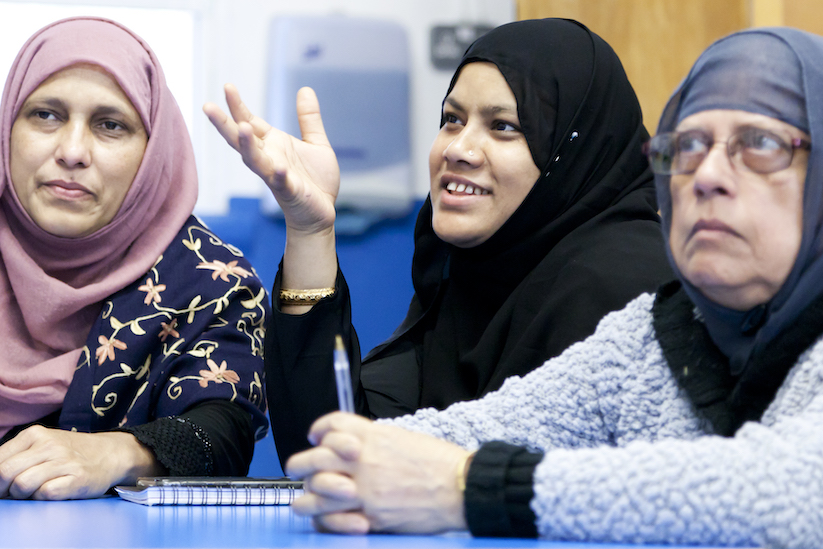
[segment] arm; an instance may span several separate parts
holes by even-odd
[[[307,314],[295,315],[281,313],[279,304],[274,299],[265,342],[266,388],[277,453],[283,467],[290,456],[309,447],[306,436],[312,423],[321,416],[338,409],[338,402],[332,360],[334,337],[339,334],[347,345],[350,365],[356,412],[365,417],[394,417],[416,408],[419,381],[415,350],[409,341],[407,350],[362,363],[358,338],[351,321],[351,303],[348,287],[342,272],[338,272],[335,295],[321,300]],[[367,378],[365,368],[379,372],[382,377],[392,382],[392,387],[375,386],[374,377]],[[277,295],[282,283],[281,270],[276,277],[272,294]]]
[[[816,547],[823,543],[818,495],[823,491],[823,442],[818,432],[823,418],[823,396],[819,379],[809,377],[773,402],[771,410],[782,410],[758,423],[747,423],[731,438],[708,436],[679,440],[662,440],[651,443],[636,442],[621,448],[549,453],[535,471],[535,499],[532,504],[538,518],[538,528],[542,537],[611,542],[692,544],[699,545],[793,547]],[[806,399],[810,393],[817,393],[811,403]]]
[[[351,306],[346,282],[340,272],[337,281],[335,295],[322,300],[304,315],[292,315],[280,312],[278,303],[273,300],[272,315],[267,328],[265,343],[266,388],[277,454],[283,466],[292,454],[310,447],[307,436],[310,426],[318,417],[338,409],[337,394],[332,363],[334,337],[339,334],[348,346],[352,381],[355,394],[355,406],[359,414],[368,415],[368,408],[360,384],[360,352],[358,339],[351,323]],[[281,273],[277,274],[272,295],[277,295],[282,281]]]
[[[499,508],[487,512],[467,498],[464,516],[460,481],[468,453],[487,441],[502,440],[527,448],[584,448],[611,444],[614,433],[621,428],[620,403],[625,396],[615,389],[624,379],[615,373],[625,369],[651,340],[649,313],[652,299],[648,294],[604,321],[597,334],[523,378],[511,379],[498,391],[476,401],[456,403],[441,413],[430,409],[388,422],[374,424],[346,414],[334,413],[317,420],[308,436],[315,448],[293,456],[286,466],[289,473],[307,480],[310,494],[294,506],[299,512],[313,516],[320,527],[347,532],[378,531],[429,532],[464,528],[473,522],[483,524],[488,516],[508,514]],[[466,497],[488,490],[484,472],[498,467],[516,470],[520,487],[512,491],[506,483],[498,483],[499,501],[505,500],[520,534],[535,532],[528,529],[531,476],[539,455],[517,449],[518,456],[496,461],[489,458],[490,445],[484,445],[472,461]],[[512,475],[490,475],[501,480]],[[412,433],[397,426],[421,432]],[[514,494],[509,503],[508,491]]]
[[[336,158],[325,133],[316,96],[311,88],[302,88],[297,94],[297,113],[303,139],[299,140],[273,128],[262,119],[252,114],[241,100],[236,88],[227,84],[225,92],[231,118],[211,102],[204,105],[204,111],[212,123],[231,146],[240,153],[247,166],[264,180],[274,195],[283,212],[286,221],[287,233],[282,272],[283,288],[291,290],[321,289],[334,286],[337,270],[334,224],[335,216],[334,203],[339,187],[339,170]],[[304,314],[312,307],[305,305],[287,305],[281,311],[287,314]]]
[[[610,442],[614,432],[622,429],[620,387],[627,371],[642,365],[649,345],[656,345],[650,325],[653,297],[646,294],[634,300],[622,310],[607,315],[600,323],[595,333],[523,377],[512,376],[499,389],[478,400],[455,403],[445,410],[423,409],[412,415],[390,420],[391,424],[448,440],[472,451],[486,441],[499,440],[534,449],[592,447]],[[677,389],[666,374],[638,385],[641,390],[653,390],[659,386],[674,395]]]
[[[200,403],[177,417],[159,419],[146,424],[127,429],[137,440],[150,449],[156,459],[170,476],[247,476],[253,454],[255,441],[251,416],[238,405],[226,400],[211,400]]]

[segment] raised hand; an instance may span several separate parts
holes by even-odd
[[[227,84],[225,88],[226,101],[232,117],[227,116],[216,104],[206,103],[203,108],[210,121],[229,144],[240,153],[245,164],[269,186],[283,211],[288,229],[304,234],[314,234],[329,230],[333,225],[335,217],[334,203],[339,189],[340,174],[337,161],[324,130],[316,95],[311,88],[301,88],[297,95],[297,113],[302,139],[298,139],[270,126],[266,121],[250,112],[234,86]]]
[[[287,475],[305,480],[307,494],[293,503],[296,513],[312,516],[316,525],[321,529],[345,533],[364,533],[370,531],[414,533],[431,533],[465,528],[462,494],[456,481],[469,452],[451,443],[396,427],[378,424],[356,415],[337,412],[319,418],[311,428],[309,439],[316,447],[291,457],[286,466]]]
[[[139,476],[156,476],[164,473],[163,467],[157,463],[151,451],[138,442],[134,436],[125,432],[87,433],[71,432],[35,426],[23,431],[11,440],[0,446],[0,496],[21,499],[59,500],[98,497],[104,495],[115,484],[133,484]]]

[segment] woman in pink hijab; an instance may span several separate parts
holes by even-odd
[[[189,135],[156,57],[144,41],[119,24],[98,17],[61,20],[40,30],[24,45],[10,71],[0,105],[0,340],[4,343],[0,377],[0,497],[54,499],[92,497],[104,494],[112,485],[132,483],[140,475],[244,475],[248,470],[255,442],[267,431],[262,383],[261,346],[268,299],[258,278],[238,250],[224,243],[191,215],[197,196],[197,175]]]

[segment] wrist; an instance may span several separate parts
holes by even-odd
[[[133,434],[125,432],[98,433],[109,438],[114,451],[107,453],[113,462],[113,466],[118,472],[116,484],[134,485],[138,477],[153,476],[161,476],[166,473],[165,468],[159,463],[151,449],[140,442]]]
[[[454,485],[456,488],[457,499],[453,522],[451,529],[458,530],[464,530],[468,529],[465,510],[465,497],[466,483],[468,476],[468,472],[475,453],[473,452],[465,452],[458,460],[454,469]]]
[[[333,227],[315,232],[306,232],[288,228],[282,268],[281,288],[284,290],[299,291],[335,288],[338,267],[337,263],[335,233]],[[280,310],[287,314],[303,314],[309,311],[315,304],[317,300],[309,300],[303,304],[287,299],[280,305]],[[274,297],[279,300],[279,295]]]

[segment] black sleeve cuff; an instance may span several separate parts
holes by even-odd
[[[169,476],[247,476],[254,449],[254,436],[251,415],[240,406],[226,400],[211,400],[202,402],[176,417],[162,418],[144,425],[123,429],[131,433],[143,444],[150,448],[159,462],[167,469]]]
[[[207,434],[201,427],[188,419],[180,417],[159,418],[149,423],[129,428],[123,430],[132,434],[143,444],[151,449],[157,459],[168,471],[168,476],[208,476],[212,474],[214,462],[211,443]]]
[[[495,441],[484,444],[474,456],[469,469],[464,497],[466,520],[471,534],[480,537],[537,537],[536,517],[529,503],[534,497],[533,480],[534,470],[543,457],[543,453],[531,453],[527,449],[501,442]]]

